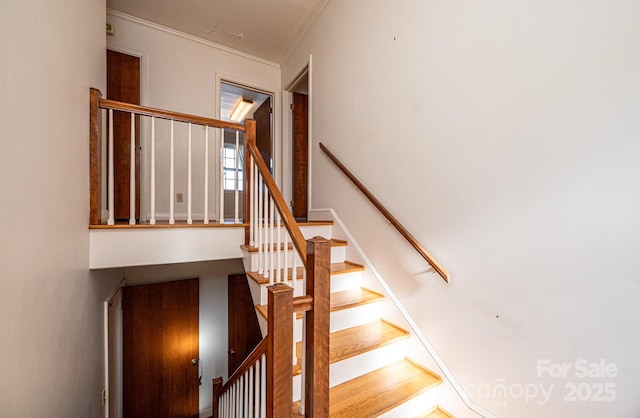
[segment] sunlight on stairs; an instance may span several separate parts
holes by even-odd
[[[384,295],[372,290],[362,287],[362,273],[365,268],[360,264],[345,260],[347,242],[332,238],[331,269],[330,386],[329,408],[331,417],[342,418],[388,417],[409,418],[449,418],[453,417],[438,407],[438,387],[442,381],[440,377],[406,357],[406,347],[410,336],[409,332],[381,318]],[[266,330],[267,302],[265,289],[269,281],[256,272],[247,273],[261,328]],[[298,314],[294,330],[294,337],[298,342],[296,346],[297,365],[293,366],[294,387],[292,416],[299,417],[300,392],[300,377],[302,316]],[[320,232],[318,226],[313,226],[309,232],[302,226],[302,231],[306,238],[319,235],[331,239],[332,227],[326,224]],[[244,246],[246,271],[254,270],[256,249]],[[303,286],[301,279],[297,286]]]

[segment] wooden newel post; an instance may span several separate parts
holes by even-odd
[[[99,102],[102,96],[99,90],[92,88],[90,90],[90,180],[90,217],[89,221],[90,225],[96,225],[100,224],[101,184],[100,178],[101,174],[101,148],[100,143],[101,131]]]
[[[292,391],[293,385],[292,381],[293,335],[293,289],[281,282],[268,287],[268,329],[267,336],[268,340],[267,353],[267,418],[278,418],[292,415]]]
[[[313,309],[307,312],[305,321],[306,337],[305,344],[306,348],[305,359],[305,416],[317,418],[327,418],[329,414],[329,346],[330,302],[330,261],[331,241],[321,237],[316,237],[307,241],[307,265],[306,294],[313,297]]]
[[[212,400],[212,418],[218,418],[219,414],[219,401],[220,393],[222,389],[223,385],[223,380],[220,376],[212,380],[213,385]]]
[[[256,124],[255,120],[249,120],[251,119],[245,121],[246,132],[245,133],[245,143],[244,150],[245,154],[244,161],[244,209],[243,222],[246,224],[250,224],[250,218],[251,199],[252,195],[250,174],[252,169],[258,169],[252,166],[252,156],[247,145],[250,143],[255,144],[256,140]],[[250,229],[250,225],[245,226],[245,245],[249,245]]]

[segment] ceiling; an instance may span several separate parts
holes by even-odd
[[[329,0],[151,0],[106,0],[108,8],[146,20],[253,55],[278,63],[282,62]]]

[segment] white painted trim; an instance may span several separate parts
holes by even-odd
[[[282,164],[282,183],[280,189],[290,211],[292,211],[291,203],[292,199],[292,122],[293,124],[291,106],[293,102],[291,92],[283,88],[282,93],[283,108],[282,106],[282,142],[281,146]]]
[[[225,81],[229,83],[238,85],[264,94],[271,95],[273,99],[273,133],[272,148],[274,179],[277,185],[281,188],[283,179],[281,146],[276,145],[282,142],[281,126],[282,102],[282,95],[279,86],[266,87],[252,81],[238,78],[234,76],[222,73],[216,73],[215,98],[216,96],[215,112],[216,118],[222,119],[221,114],[220,102],[221,98],[221,83]]]
[[[180,37],[215,49],[249,59],[259,63],[271,66],[280,70],[280,66],[278,63],[243,52],[217,43],[161,25],[136,17],[111,9],[107,9],[107,15],[109,15],[117,17],[154,29]]]
[[[239,245],[230,245],[230,243],[241,243],[244,239],[244,228],[240,226],[218,228],[198,227],[185,228],[93,229],[89,230],[90,252],[90,269],[96,269],[178,263],[232,259],[241,259],[243,255]]]
[[[495,415],[474,403],[469,398],[429,341],[425,336],[384,279],[374,266],[370,259],[366,255],[353,236],[337,214],[331,207],[327,209],[314,209],[310,211],[319,212],[329,212],[334,220],[344,232],[349,243],[358,253],[367,267],[373,274],[383,288],[385,292],[409,325],[412,331],[433,359],[463,402],[472,411],[486,418],[496,418]]]
[[[104,416],[106,418],[110,418],[109,403],[109,345],[108,318],[109,298],[103,302],[103,330],[104,352],[103,354],[104,360],[103,364],[104,368],[104,384],[102,402],[103,402]]]
[[[292,113],[290,109],[293,102],[293,96],[291,91],[304,76],[308,77],[307,81],[308,97],[311,97],[310,76],[311,54],[308,61],[302,67],[295,77],[288,83],[286,88],[282,90],[283,94],[283,106],[282,119],[283,133],[282,137],[283,173],[283,182],[281,188],[282,193],[291,211],[292,211],[291,202],[293,198],[293,187],[292,183],[293,179],[293,130],[292,132],[293,122]],[[309,128],[309,137],[312,137],[311,128],[311,121],[312,117],[310,103],[308,112]],[[311,163],[311,153],[308,156],[308,162],[309,168]],[[310,191],[310,181],[307,189]],[[311,142],[309,142],[309,149],[311,149]],[[310,193],[308,197],[310,206]]]
[[[312,206],[312,182],[313,172],[312,168],[313,154],[313,85],[313,57],[310,53],[308,63],[308,203],[307,207],[308,209],[307,213],[310,213]]]
[[[103,399],[104,403],[104,414],[105,418],[110,418],[109,403],[110,398],[109,389],[109,324],[108,320],[109,310],[109,304],[111,300],[124,285],[126,280],[124,277],[115,288],[105,299],[103,303],[103,326],[104,360],[103,364],[104,368],[104,388],[103,388],[105,396]]]

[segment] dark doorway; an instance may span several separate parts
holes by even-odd
[[[237,369],[259,343],[263,339],[259,326],[246,274],[236,274],[228,276],[228,344],[229,350],[228,355],[228,367],[229,377]]]
[[[267,166],[273,174],[272,167],[272,155],[271,151],[272,147],[271,135],[272,127],[272,114],[271,97],[268,97],[254,112],[253,117],[256,122],[256,145],[262,156]]]
[[[199,286],[198,279],[192,279],[155,284],[125,287],[123,291],[123,408],[124,416],[129,418],[146,417],[198,417],[199,411],[198,397],[199,393]]]
[[[114,143],[114,219],[119,220],[130,220],[130,168],[132,163],[131,152],[131,117],[129,113],[115,111],[113,119]],[[140,105],[140,58],[107,49],[107,98],[113,100]],[[135,182],[136,186],[135,195],[136,202],[135,211],[135,218],[140,219],[140,117],[135,117],[135,157],[133,163],[135,167]]]
[[[293,92],[293,153],[292,157],[293,173],[293,183],[292,188],[293,198],[292,205],[293,216],[298,220],[306,221],[308,210],[308,96],[305,94]]]

